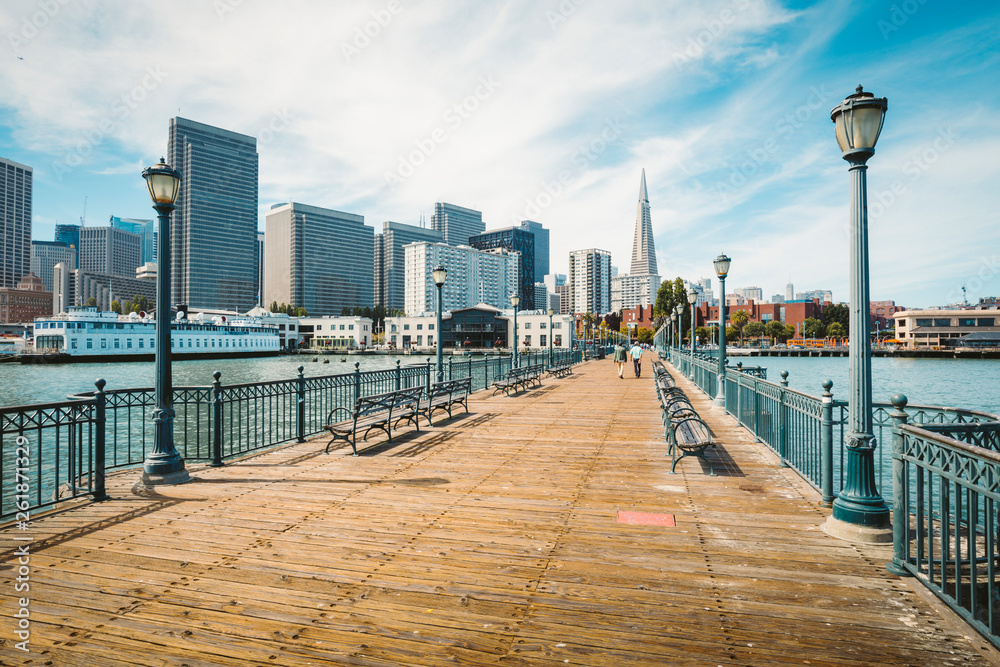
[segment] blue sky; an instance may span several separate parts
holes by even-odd
[[[788,3],[748,0],[709,2],[488,1],[348,2],[233,0],[146,2],[79,0],[6,0],[1,8],[0,155],[34,167],[34,239],[50,240],[55,222],[77,222],[86,204],[87,224],[106,224],[110,215],[153,218],[139,172],[165,153],[169,118],[178,115],[257,137],[260,156],[260,217],[274,203],[290,200],[361,214],[378,231],[385,219],[415,224],[441,200],[482,210],[489,229],[533,218],[551,229],[552,268],[564,273],[570,250],[593,247],[609,250],[623,272],[629,266],[640,173],[646,170],[661,275],[688,279],[712,276],[711,260],[723,250],[734,259],[727,287],[761,286],[766,296],[783,292],[789,278],[798,290],[832,289],[836,300],[848,299],[849,174],[835,143],[829,111],[859,84],[890,101],[885,126],[868,173],[872,296],[915,308],[957,302],[966,286],[969,300],[1000,294],[1000,160],[1000,6],[989,2],[946,3],[941,1]]]

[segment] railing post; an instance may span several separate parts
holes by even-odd
[[[431,363],[431,359],[429,356],[426,360],[426,390],[429,396],[430,394],[431,386],[432,382]]]
[[[212,467],[218,467],[223,466],[222,445],[223,415],[223,409],[221,379],[221,372],[216,370],[213,374],[214,381],[212,387],[213,434],[213,459],[210,465]]]
[[[401,362],[398,358],[396,361],[395,378],[395,390],[397,391],[401,390]]]
[[[893,540],[893,558],[885,567],[890,573],[902,576],[910,576],[910,572],[904,566],[909,556],[908,540],[909,526],[908,490],[907,481],[907,465],[903,460],[904,438],[899,428],[907,423],[907,416],[904,410],[908,401],[906,395],[898,394],[890,400],[896,411],[891,412],[893,440],[892,462],[893,470],[892,502]]]
[[[821,412],[821,438],[822,470],[822,503],[826,506],[832,506],[835,499],[833,488],[833,425],[832,414],[834,403],[831,389],[834,383],[830,380],[825,380],[823,384],[824,391],[822,395]]]
[[[790,467],[787,461],[788,451],[787,416],[786,389],[788,386],[788,371],[782,371],[781,389],[779,391],[779,445],[780,467]]]
[[[360,362],[355,362],[354,381],[354,404],[356,405],[361,396],[361,385],[360,366]]]
[[[448,371],[448,379],[450,382],[453,378],[453,365],[454,355],[449,356]]]
[[[305,441],[305,410],[306,382],[304,376],[304,366],[298,366],[297,389],[297,442],[301,443]]]
[[[759,380],[755,378],[753,380],[753,387],[754,395],[753,400],[754,404],[753,408],[754,412],[754,428],[753,430],[756,440],[760,441],[759,423],[760,411],[760,403]]]
[[[106,399],[104,389],[107,382],[103,379],[98,379],[95,383],[96,387],[94,409],[95,435],[94,486],[93,495],[94,501],[101,501],[111,499],[106,492],[105,481],[106,447]]]

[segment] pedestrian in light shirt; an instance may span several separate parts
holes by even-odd
[[[641,359],[643,351],[642,347],[636,342],[632,348],[630,353],[633,361],[635,377],[639,378],[641,374]]]

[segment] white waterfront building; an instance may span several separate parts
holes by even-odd
[[[619,275],[611,278],[611,312],[618,312],[624,309],[630,309],[642,306],[648,306],[655,303],[656,295],[661,283],[661,276],[653,274],[641,274],[637,275]]]
[[[519,280],[518,272],[519,253],[500,249],[489,251],[478,250],[467,246],[452,246],[442,243],[418,242],[404,246],[405,259],[404,310],[410,316],[437,310],[437,287],[434,283],[432,273],[435,267],[442,265],[448,271],[442,294],[444,311],[472,307],[481,303],[503,309],[510,306],[510,295],[518,292]]]

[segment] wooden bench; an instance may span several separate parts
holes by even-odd
[[[452,408],[456,405],[462,405],[468,413],[467,399],[471,388],[471,378],[461,378],[433,384],[430,389],[427,402],[422,410],[426,417],[429,425],[432,425],[432,416],[435,411],[440,410],[447,411],[449,420],[452,416]]]
[[[572,364],[562,364],[555,366],[549,367],[546,371],[550,377],[562,377],[565,375],[572,374]]]
[[[494,388],[493,395],[495,396],[498,392],[503,391],[509,396],[511,388],[515,389],[523,383],[524,369],[516,368],[512,368],[506,372],[503,376],[494,380],[492,385]]]
[[[420,386],[386,393],[361,397],[357,401],[353,410],[341,407],[331,411],[324,427],[332,436],[326,447],[327,454],[331,444],[339,438],[351,443],[354,455],[358,453],[356,443],[358,431],[364,429],[363,439],[367,440],[368,434],[374,427],[384,431],[391,443],[391,430],[404,421],[414,424],[419,432],[418,416],[421,410],[420,403],[424,388]]]
[[[671,443],[668,451],[673,455],[671,474],[674,474],[677,462],[685,457],[693,455],[698,457],[708,465],[711,476],[715,476],[714,468],[705,455],[705,448],[716,446],[709,427],[701,418],[695,415],[679,418],[671,418]],[[682,453],[678,458],[677,454],[679,449]]]
[[[525,389],[527,389],[529,384],[536,383],[540,386],[542,375],[544,371],[544,367],[540,364],[527,366],[525,369],[524,379],[522,383]]]

